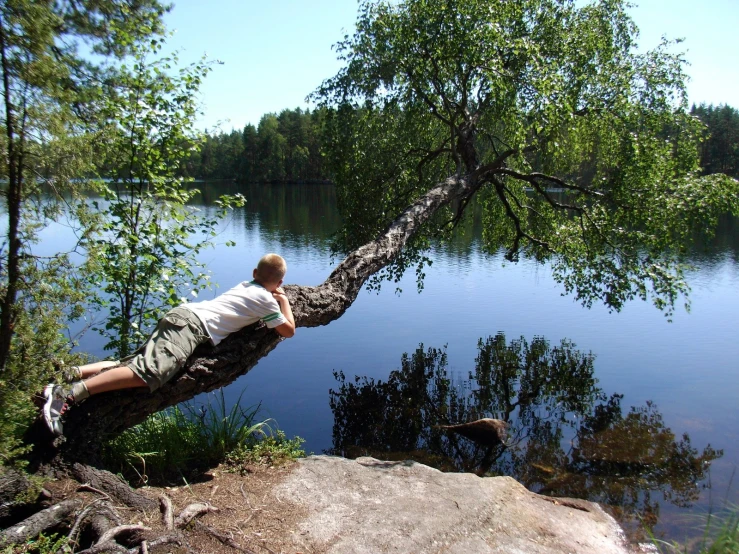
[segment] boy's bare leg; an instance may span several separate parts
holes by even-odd
[[[101,372],[102,370],[113,367],[117,366],[121,363],[118,361],[105,360],[84,365],[78,367],[79,373],[82,379],[87,379]]]
[[[90,395],[111,391],[130,388],[148,387],[148,385],[127,366],[120,366],[98,374],[84,381],[84,384]]]

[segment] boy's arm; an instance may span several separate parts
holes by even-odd
[[[275,290],[272,294],[278,303],[281,311],[287,322],[280,325],[274,328],[281,336],[289,338],[295,335],[295,324],[293,315],[289,301],[282,288],[280,287]]]

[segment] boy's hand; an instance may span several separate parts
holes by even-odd
[[[293,336],[295,332],[295,323],[290,304],[284,290],[280,286],[272,292],[273,296],[278,303],[283,314],[287,322],[275,327],[275,330],[282,336],[288,338]]]

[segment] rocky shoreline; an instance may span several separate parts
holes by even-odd
[[[311,456],[298,462],[272,492],[277,501],[298,505],[306,516],[298,521],[293,540],[298,552],[347,553],[513,553],[626,554],[638,549],[626,543],[625,535],[617,522],[597,504],[577,499],[557,499],[532,493],[510,477],[478,477],[472,474],[445,473],[416,462],[387,462],[365,457],[354,460],[327,456]]]

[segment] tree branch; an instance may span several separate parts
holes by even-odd
[[[549,181],[563,188],[578,191],[588,195],[604,198],[606,196],[601,192],[597,191],[571,183],[568,183],[559,178],[537,172],[533,172],[528,174],[523,174],[507,168],[502,168],[495,173],[508,175],[517,179],[529,182],[533,185],[537,184],[537,179],[541,179]]]
[[[495,189],[497,194],[504,206],[508,217],[513,221],[515,227],[516,233],[513,244],[506,253],[506,259],[513,261],[517,260],[518,256],[518,251],[520,247],[520,241],[523,237],[530,242],[539,246],[550,252],[555,252],[548,243],[532,236],[523,229],[520,219],[513,209],[505,193],[511,194],[500,181],[495,180]]]
[[[537,147],[533,145],[528,145],[522,149],[516,148],[511,148],[499,154],[495,160],[478,168],[474,174],[476,178],[481,179],[488,173],[503,173],[501,169],[508,158],[515,154],[522,153],[528,153],[536,150]]]

